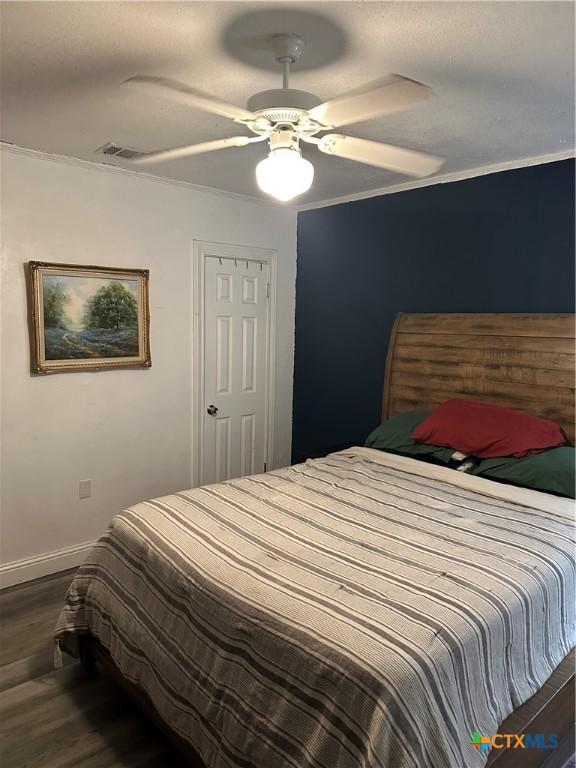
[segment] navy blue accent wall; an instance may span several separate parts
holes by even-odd
[[[293,439],[294,455],[349,441],[362,441],[379,422],[384,367],[389,334],[397,312],[574,312],[574,161],[567,160],[302,212],[298,216],[298,270],[297,275]]]

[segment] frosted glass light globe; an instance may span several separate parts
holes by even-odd
[[[256,168],[256,177],[259,188],[264,192],[271,195],[281,201],[287,201],[308,190],[311,186],[314,175],[314,166],[302,156],[298,149],[279,148],[271,151],[268,157],[259,162]]]

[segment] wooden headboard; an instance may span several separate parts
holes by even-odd
[[[389,344],[384,385],[383,415],[385,419],[406,411],[417,409],[431,410],[450,397],[466,397],[499,404],[552,419],[561,425],[570,441],[575,440],[575,315],[569,314],[401,314],[396,317]]]

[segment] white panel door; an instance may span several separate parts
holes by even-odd
[[[202,484],[218,482],[231,478],[264,472],[266,459],[268,355],[269,313],[268,309],[269,289],[269,263],[248,259],[236,259],[208,256],[205,260],[204,283],[204,419],[202,455]]]

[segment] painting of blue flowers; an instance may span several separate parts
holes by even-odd
[[[148,305],[148,271],[51,264],[40,262],[30,262],[33,337],[33,372],[37,373],[117,367],[150,367],[148,335],[149,318]]]

